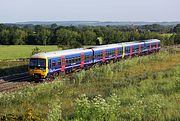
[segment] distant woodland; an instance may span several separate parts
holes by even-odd
[[[0,24],[0,45],[52,45],[65,46],[71,48],[80,47],[84,45],[95,45],[104,44],[115,43],[131,41],[142,40],[150,39],[154,38],[159,39],[162,41],[162,45],[167,45],[180,44],[180,23],[175,26],[169,26],[171,25],[166,26],[157,24],[148,25],[132,26],[134,25],[124,26],[59,26],[55,24],[43,26],[44,25],[27,25],[5,24]]]

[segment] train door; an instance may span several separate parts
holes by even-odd
[[[115,59],[119,58],[118,57],[118,48],[116,48],[115,53]]]
[[[132,50],[133,46],[130,46],[130,57],[132,57]]]
[[[92,54],[92,63],[96,63],[94,62],[95,58],[95,53],[93,49],[91,49],[93,53]]]
[[[81,68],[85,67],[84,66],[84,61],[85,57],[84,59],[84,53],[82,51],[81,56]]]
[[[122,58],[124,58],[125,54],[125,46],[122,46]]]
[[[139,49],[138,53],[140,56],[141,52],[141,44],[139,44]]]
[[[61,56],[61,71],[64,72],[65,70],[65,63],[66,65],[65,61],[65,57],[63,56]]]
[[[156,42],[156,51],[158,48],[158,42]]]
[[[106,60],[106,51],[104,50],[102,50],[103,59],[102,60],[104,63]]]

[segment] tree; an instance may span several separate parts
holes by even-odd
[[[51,24],[51,29],[55,29],[59,26],[55,23],[53,24]]]
[[[86,45],[96,45],[96,38],[97,40],[96,33],[95,32],[88,30],[84,32],[82,32],[82,33],[81,37],[82,35],[81,39],[83,40],[83,44]]]
[[[56,31],[57,43],[59,46],[69,46],[70,48],[75,47],[80,47],[81,45],[79,42],[80,35],[76,32],[65,29],[61,29]],[[78,45],[75,45],[76,44]]]
[[[176,44],[180,44],[180,33],[178,33],[175,35],[174,42]]]
[[[96,27],[94,30],[94,31],[98,37],[104,37],[104,35],[100,27]]]
[[[36,47],[32,49],[31,56],[35,54],[37,54],[43,52],[40,48]]]
[[[113,43],[117,40],[115,40],[116,32],[113,28],[109,27],[106,27],[102,30],[104,34],[104,37],[103,37],[105,41],[104,45],[105,44]]]
[[[4,30],[6,27],[4,24],[0,24],[0,31]]]
[[[103,38],[102,37],[98,37],[96,41],[96,45],[102,45],[103,43]]]
[[[0,44],[7,45],[11,43],[9,43],[10,35],[10,31],[6,29],[2,29],[4,30],[0,31]]]
[[[174,27],[173,31],[176,33],[180,33],[180,24],[178,24]]]
[[[16,29],[12,34],[12,37],[14,41],[13,41],[15,45],[20,45],[25,44],[25,40],[27,37],[27,33],[24,31],[20,29]]]
[[[36,29],[36,38],[37,44],[41,45],[45,45],[49,43],[49,39],[51,32],[49,29],[42,27],[37,26]]]

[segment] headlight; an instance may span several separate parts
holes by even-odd
[[[33,71],[34,70],[29,70],[29,73],[32,73]]]

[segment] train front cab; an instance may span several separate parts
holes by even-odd
[[[41,80],[45,79],[48,73],[48,62],[46,58],[32,58],[30,59],[29,68],[29,73],[33,78],[35,80]]]

